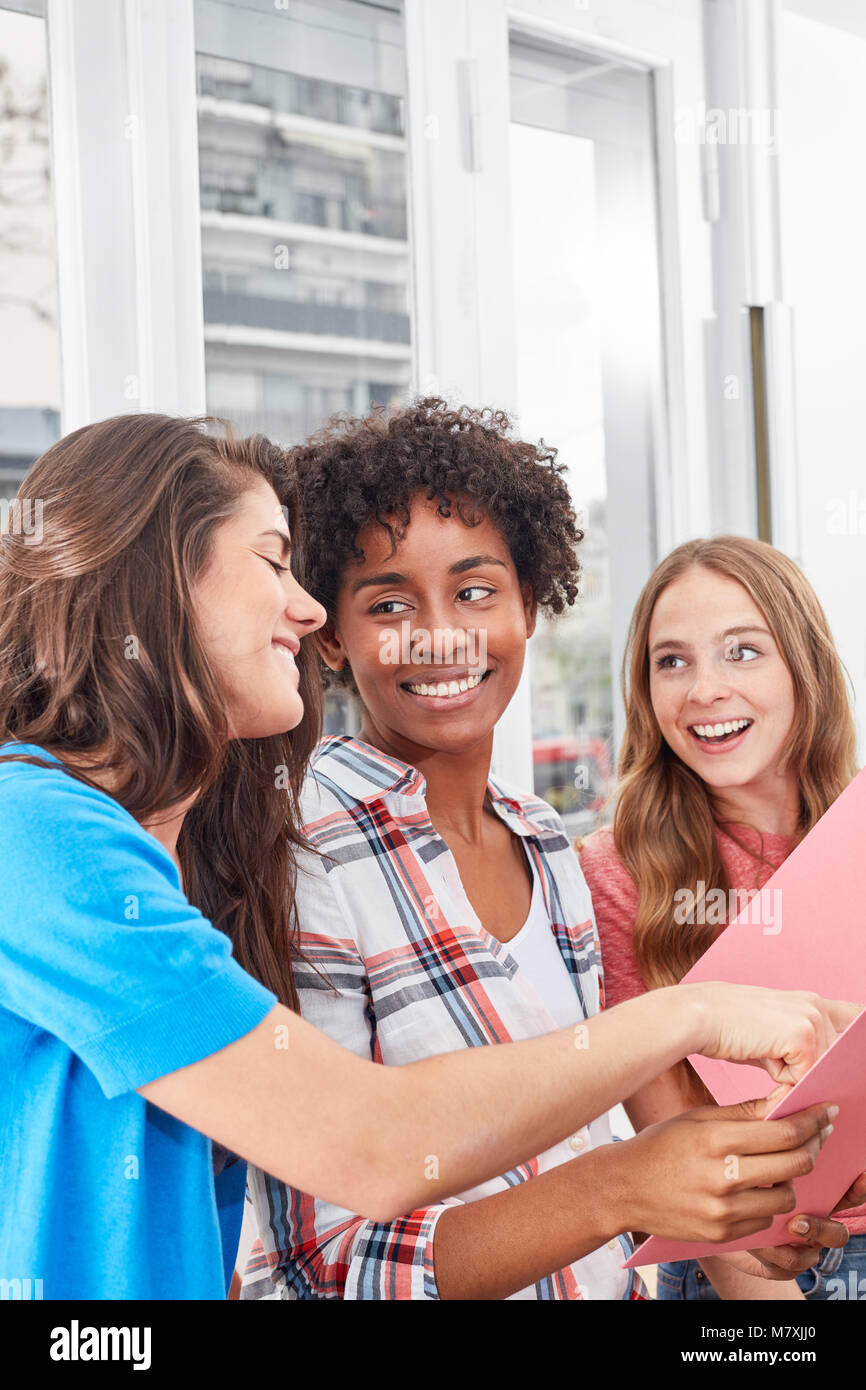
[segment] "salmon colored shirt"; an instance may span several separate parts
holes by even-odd
[[[616,851],[612,827],[602,827],[585,840],[580,851],[580,863],[591,895],[601,947],[605,1006],[612,1007],[647,990],[635,957],[633,931],[639,900],[638,888]],[[742,848],[721,825],[716,827],[718,846],[729,886],[741,890],[761,888],[795,846],[793,837],[759,833],[750,827],[732,824],[730,828],[747,849]],[[866,1203],[841,1218],[852,1234],[866,1234],[866,1207]]]

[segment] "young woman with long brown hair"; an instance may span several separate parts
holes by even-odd
[[[43,1298],[222,1298],[238,1235],[237,1210],[220,1232],[211,1140],[271,1173],[380,1220],[485,1179],[562,1138],[692,1050],[743,1060],[761,1056],[776,1077],[798,1076],[857,1011],[807,996],[709,986],[641,1002],[590,1023],[591,1049],[576,1049],[570,1032],[395,1068],[372,1066],[316,1030],[294,1011],[292,882],[299,778],[317,731],[317,693],[304,640],[325,618],[288,565],[298,500],[283,452],[261,437],[242,440],[205,433],[204,423],[149,414],[118,417],[74,431],[37,460],[18,495],[37,504],[38,534],[11,521],[0,536],[0,855],[4,900],[0,923],[0,1112],[4,1141],[0,1155],[0,1276],[10,1281],[40,1280]],[[761,1127],[778,1152],[763,1161],[783,1211],[793,1166],[812,1159],[829,1111],[816,1106],[791,1125]],[[754,1193],[743,1189],[725,1202],[722,1229],[754,1228]],[[441,1177],[431,1177],[424,1160],[436,1153]]]
[[[679,545],[657,568],[640,594],[632,619],[623,672],[626,719],[613,824],[592,834],[581,846],[581,863],[590,887],[600,933],[608,999],[612,1004],[676,983],[703,954],[725,924],[717,904],[760,887],[824,813],[856,773],[856,735],[842,666],[824,613],[808,581],[792,560],[766,543],[736,536],[723,536]],[[828,1275],[862,1267],[866,1256],[866,1206],[843,1217],[853,1235],[845,1249],[824,1250],[818,1267],[801,1274],[796,1285],[767,1284],[759,1263],[746,1254],[660,1267],[658,1293],[665,1298],[762,1298],[828,1297]],[[632,1096],[625,1106],[637,1130],[708,1098],[685,1061]],[[696,906],[686,922],[676,907],[686,889]]]

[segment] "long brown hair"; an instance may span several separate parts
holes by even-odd
[[[298,1005],[291,961],[298,948],[294,908],[295,848],[303,844],[298,799],[304,770],[321,728],[321,694],[315,659],[304,642],[297,660],[305,718],[291,733],[242,740],[229,738],[225,700],[197,630],[191,588],[209,560],[217,527],[234,513],[243,493],[264,478],[287,511],[294,544],[293,568],[303,582],[303,550],[296,488],[284,452],[261,435],[239,438],[225,421],[130,413],[83,427],[62,438],[36,461],[19,489],[18,504],[40,518],[41,536],[8,526],[0,538],[0,739],[46,747],[61,759],[69,773],[94,786],[102,778],[116,800],[138,820],[147,820],[196,794],[177,841],[186,895],[213,924],[230,935],[236,960],[294,1010]],[[34,756],[10,755],[45,766]]]
[[[781,756],[796,773],[800,802],[796,840],[808,833],[857,772],[855,727],[846,686],[845,670],[836,650],[825,614],[810,584],[793,561],[766,542],[728,535],[683,543],[662,561],[648,580],[634,610],[621,674],[627,722],[618,765],[619,786],[613,825],[616,850],[639,888],[639,904],[634,926],[634,950],[642,976],[651,989],[678,982],[711,945],[719,928],[714,924],[681,926],[674,918],[675,892],[689,887],[697,900],[701,881],[705,892],[729,888],[719,851],[712,797],[704,781],[680,760],[662,737],[651,703],[648,634],[655,605],[664,588],[696,565],[739,581],[762,612],[790,674],[794,689],[795,717]]]

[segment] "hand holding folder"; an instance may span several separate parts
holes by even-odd
[[[689,972],[682,983],[717,980],[815,992],[831,999],[845,999],[866,1004],[866,769],[855,778],[808,835]],[[820,1102],[839,1106],[833,1132],[820,1153],[812,1172],[795,1183],[798,1212],[827,1216],[866,1166],[866,1011],[856,1018],[801,1080],[775,1106],[766,1119],[778,1119]],[[628,1267],[796,1242],[786,1229],[793,1212],[778,1217],[765,1230],[735,1241],[720,1244],[677,1242],[650,1237],[628,1262]],[[693,1055],[690,1060],[720,1106],[767,1095],[775,1084],[766,1072],[757,1068]]]

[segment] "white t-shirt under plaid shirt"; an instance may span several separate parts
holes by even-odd
[[[480,923],[463,889],[454,857],[429,820],[423,776],[415,769],[358,740],[339,735],[321,741],[301,797],[306,836],[317,852],[301,855],[297,887],[302,952],[310,963],[298,963],[296,977],[303,1016],[348,1048],[385,1065],[406,1063],[458,1048],[526,1039],[562,1026],[515,959]],[[245,1271],[242,1298],[437,1299],[432,1240],[442,1211],[506,1189],[612,1140],[608,1117],[601,1117],[553,1148],[493,1180],[388,1223],[376,1223],[290,1187],[250,1166],[248,1189],[260,1230]],[[544,800],[517,794],[491,779],[487,791],[491,807],[523,842],[555,942],[573,985],[573,1023],[578,1024],[604,1007],[599,947],[589,892],[560,818]],[[621,1267],[633,1250],[628,1236],[620,1236],[568,1267],[512,1295],[516,1299],[626,1299],[646,1296],[638,1276]]]

